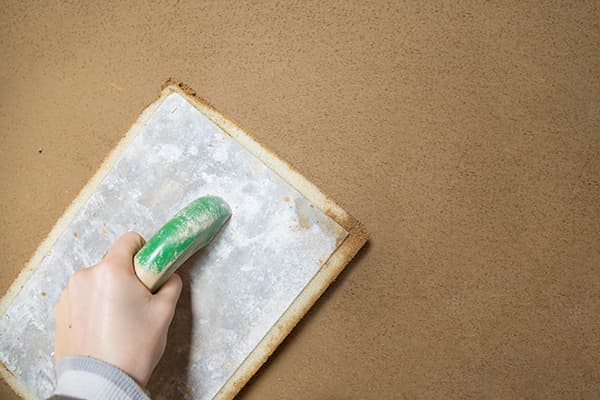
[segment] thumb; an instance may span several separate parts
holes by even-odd
[[[182,288],[182,280],[179,274],[173,273],[171,277],[165,283],[154,295],[155,299],[164,304],[169,305],[174,309],[180,296]]]
[[[136,232],[127,232],[118,239],[113,245],[104,258],[104,259],[109,265],[113,264],[129,270],[133,273],[132,263],[134,255],[141,249],[145,242],[142,236]]]

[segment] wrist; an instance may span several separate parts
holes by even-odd
[[[67,356],[60,360],[56,365],[57,384],[55,394],[80,398],[119,398],[135,400],[148,400],[149,398],[143,389],[134,379],[121,369],[111,364],[91,357],[75,356]]]

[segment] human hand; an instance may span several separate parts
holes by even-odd
[[[137,381],[140,385],[145,386],[165,350],[168,329],[174,315],[175,307],[181,292],[182,283],[179,275],[173,274],[154,296],[138,279],[134,272],[133,256],[144,245],[144,239],[136,232],[129,232],[119,238],[98,265],[76,271],[71,277],[66,288],[62,292],[54,311],[56,323],[55,342],[55,358],[57,362],[64,357],[72,355],[85,356],[101,360],[118,367]]]

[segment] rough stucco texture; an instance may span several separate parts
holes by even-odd
[[[600,31],[598,2],[490,3],[470,2],[269,2],[246,4],[239,2],[93,2],[84,4],[6,2],[0,16],[0,259],[0,290],[4,292],[42,239],[146,104],[155,99],[160,85],[169,75],[183,80],[307,176],[368,227],[372,239],[242,393],[240,399],[545,398],[597,398],[600,394]]]

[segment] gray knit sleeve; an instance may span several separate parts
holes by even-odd
[[[77,356],[64,357],[56,366],[57,384],[54,395],[50,399],[72,398],[79,399],[119,400],[149,400],[149,398],[141,387],[126,373],[115,366],[93,358]]]

